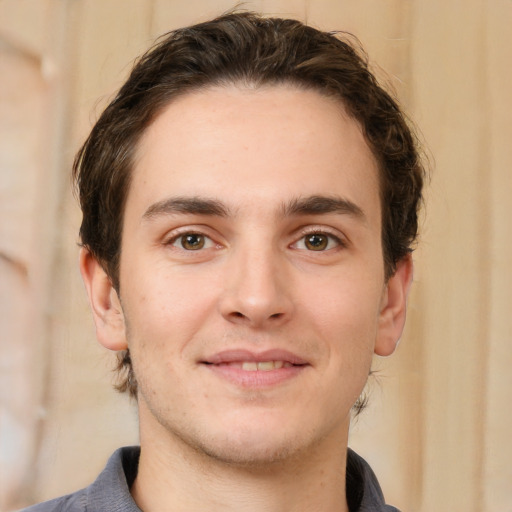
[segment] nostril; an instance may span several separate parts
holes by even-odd
[[[255,326],[261,326],[267,322],[269,327],[278,325],[287,319],[287,312],[280,309],[275,308],[274,311],[280,311],[276,313],[271,313],[272,310],[268,311],[269,308],[248,307],[245,311],[242,307],[237,309],[233,307],[224,312],[223,313],[224,318],[229,321],[238,324],[245,324]]]

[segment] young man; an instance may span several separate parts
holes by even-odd
[[[120,353],[121,388],[137,398],[141,447],[117,450],[95,483],[78,493],[34,507],[33,511],[288,511],[391,511],[368,464],[347,448],[350,414],[368,378],[373,353],[391,355],[404,327],[407,294],[412,280],[411,244],[415,240],[423,174],[414,140],[395,102],[380,88],[357,52],[345,41],[292,20],[268,19],[245,13],[233,14],[168,34],[138,62],[124,86],[96,124],[76,159],[75,172],[83,214],[80,265],[96,324],[97,337],[104,346]]]

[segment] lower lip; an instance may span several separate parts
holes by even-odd
[[[296,377],[304,371],[308,365],[300,365],[265,371],[258,370],[254,371],[247,371],[240,368],[228,365],[204,364],[206,368],[222,378],[227,380],[236,385],[245,388],[256,389],[269,387],[277,385]]]

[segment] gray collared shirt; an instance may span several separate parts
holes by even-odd
[[[94,482],[88,487],[72,494],[30,507],[20,512],[141,512],[131,496],[130,488],[134,481],[137,473],[140,447],[126,447],[117,450],[110,458],[105,468]],[[395,508],[385,504],[382,492],[375,475],[365,460],[349,449],[347,459],[347,476],[346,491],[350,512],[400,512]]]

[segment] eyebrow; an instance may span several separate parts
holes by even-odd
[[[332,196],[326,196],[314,195],[308,197],[295,199],[284,205],[283,212],[285,216],[304,215],[319,215],[333,213],[346,214],[364,220],[366,217],[362,209],[357,205],[351,201],[343,198]]]
[[[184,214],[190,214],[225,217],[229,216],[229,210],[222,202],[214,199],[195,197],[173,197],[155,203],[148,208],[143,215],[143,219],[150,219],[161,215]]]
[[[177,214],[186,214],[225,217],[231,216],[231,210],[222,202],[216,199],[198,197],[178,196],[158,201],[150,206],[143,215],[143,219],[150,219],[161,216]],[[322,215],[331,213],[346,214],[364,220],[366,216],[361,208],[351,201],[341,197],[314,195],[301,198],[296,198],[282,205],[281,214],[286,217],[302,215]]]

